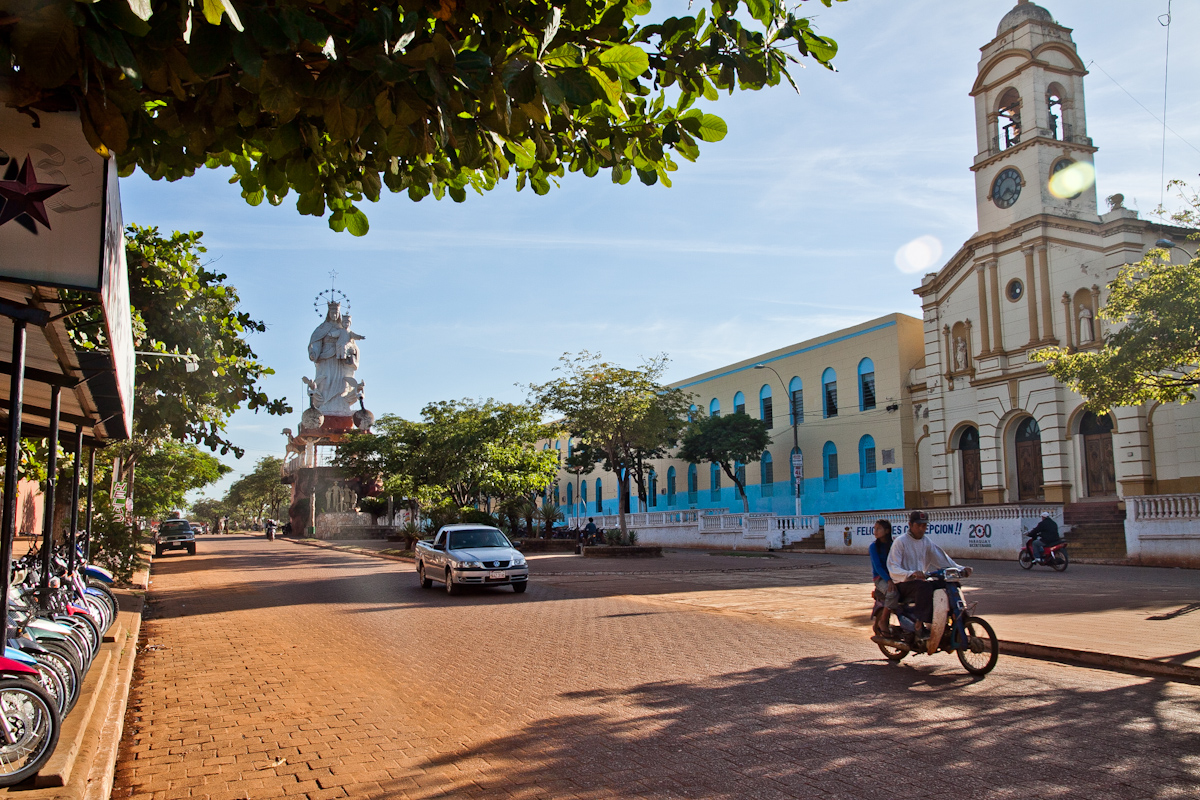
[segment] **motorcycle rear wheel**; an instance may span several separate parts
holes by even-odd
[[[964,628],[968,638],[968,647],[957,651],[958,660],[969,673],[976,675],[985,675],[994,668],[998,660],[998,641],[994,632],[989,623],[979,617],[969,616],[964,621]]]
[[[905,650],[887,645],[876,643],[880,650],[887,659],[893,663],[897,663],[903,660],[909,654],[909,650]]]
[[[1032,556],[1028,550],[1023,549],[1019,552],[1018,561],[1022,569],[1028,570],[1032,568],[1033,564],[1033,560]]]
[[[13,744],[0,743],[0,786],[12,786],[36,774],[54,752],[58,740],[61,718],[53,701],[40,686],[23,679],[1,679],[0,684],[0,709],[14,733]]]
[[[1064,550],[1059,550],[1054,553],[1053,560],[1051,564],[1052,568],[1058,572],[1063,572],[1069,567],[1069,558],[1067,554]]]

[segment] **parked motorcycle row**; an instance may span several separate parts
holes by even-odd
[[[46,559],[36,550],[13,562],[8,598],[8,636],[4,654],[0,658],[0,786],[12,786],[36,774],[54,753],[62,721],[78,701],[83,680],[118,612],[118,601],[108,587],[113,583],[113,575],[103,568],[86,564],[79,554],[70,559],[70,551],[59,549]]]

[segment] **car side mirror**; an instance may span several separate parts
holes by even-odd
[[[445,544],[443,543],[437,543],[433,545],[433,548],[437,550],[445,550]]]

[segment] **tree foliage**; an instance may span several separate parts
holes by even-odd
[[[211,532],[216,532],[219,526],[220,519],[229,515],[231,510],[224,501],[206,497],[200,497],[191,504],[189,515],[190,519],[206,523],[210,526]]]
[[[553,428],[542,423],[540,410],[529,404],[501,403],[490,399],[482,402],[470,400],[434,402],[423,408],[420,421],[409,421],[395,415],[382,415],[371,432],[350,434],[338,450],[338,465],[359,476],[383,476],[385,493],[418,499],[424,508],[445,506],[450,514],[478,503],[490,508],[492,501],[515,497],[530,498],[555,480],[559,463],[557,451],[538,451],[535,443],[554,434]]]
[[[79,107],[88,139],[98,150],[115,152],[124,175],[137,166],[155,179],[179,180],[202,166],[232,166],[246,202],[279,204],[294,190],[299,213],[328,217],[331,228],[365,235],[368,220],[355,203],[379,198],[383,186],[418,200],[430,194],[462,202],[469,188],[481,193],[515,172],[518,186],[543,194],[568,170],[591,176],[606,168],[615,182],[668,183],[677,156],[694,161],[700,144],[724,138],[726,123],[694,106],[737,88],[754,90],[792,80],[786,69],[803,56],[831,69],[837,46],[779,0],[708,0],[696,14],[641,25],[651,8],[650,0],[384,0],[378,4],[331,0],[190,0],[0,0],[0,80],[8,79],[7,103],[33,111]]]
[[[620,477],[642,468],[646,460],[670,446],[685,420],[690,401],[682,391],[665,386],[659,381],[667,363],[665,357],[651,358],[636,369],[628,369],[602,360],[600,356],[585,351],[575,356],[564,354],[557,369],[562,376],[530,388],[540,405],[563,416],[562,424],[583,450],[581,466],[590,458],[603,457],[606,468]],[[618,478],[618,504],[622,534],[626,534],[625,504],[626,482]]]
[[[252,471],[234,481],[229,488],[222,503],[242,520],[260,522],[267,518],[277,519],[285,515],[286,506],[291,497],[290,488],[281,482],[282,459],[272,456],[265,456],[258,461]]]
[[[722,470],[734,483],[743,502],[743,510],[748,513],[749,509],[744,482],[738,473],[737,466],[757,462],[771,441],[768,424],[764,421],[755,419],[744,413],[735,413],[727,416],[703,416],[693,421],[684,435],[677,457],[690,463],[710,462],[718,464]]]
[[[1103,336],[1103,346],[1097,351],[1071,352],[1063,348],[1049,348],[1033,353],[1032,360],[1043,362],[1050,373],[1086,398],[1090,409],[1099,412],[1118,406],[1130,406],[1149,401],[1185,403],[1196,399],[1200,378],[1200,258],[1171,261],[1175,251],[1154,248],[1139,262],[1123,267],[1108,287],[1108,300],[1098,316],[1114,327]],[[1189,206],[1170,216],[1176,223],[1192,228],[1200,227],[1200,198],[1180,181],[1173,182]],[[1200,233],[1189,236],[1192,242],[1200,241]]]
[[[139,454],[135,484],[131,487],[134,499],[134,514],[141,517],[158,518],[185,507],[185,497],[188,492],[209,485],[231,471],[229,467],[194,445],[165,439]],[[130,446],[129,442],[117,446],[117,451]]]

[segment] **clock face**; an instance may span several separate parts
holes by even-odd
[[[1007,168],[999,173],[992,186],[991,197],[996,206],[1002,209],[1006,209],[1012,206],[1018,198],[1022,187],[1022,181],[1019,173],[1014,168]]]

